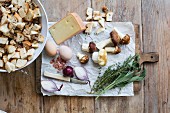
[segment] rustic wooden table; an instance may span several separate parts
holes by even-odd
[[[141,91],[133,97],[102,97],[95,101],[93,97],[66,97],[62,96],[44,97],[36,93],[35,88],[35,73],[40,70],[35,70],[36,63],[35,62],[30,65],[22,70],[14,73],[9,74],[3,73],[0,74],[0,109],[1,109],[10,113],[170,113],[170,103],[168,100],[168,96],[170,99],[170,91],[169,87],[170,83],[168,74],[170,74],[170,59],[169,61],[170,53],[168,51],[170,47],[170,37],[170,0],[43,0],[42,3],[46,10],[50,22],[51,21],[56,21],[60,19],[70,12],[77,12],[84,20],[85,18],[86,7],[92,7],[96,10],[101,10],[102,5],[106,5],[110,10],[114,12],[114,16],[113,17],[114,21],[132,21],[133,23],[141,25],[141,39],[143,42],[143,48],[142,48],[144,52],[158,52],[160,56],[159,62],[154,64],[146,64],[144,65],[147,70],[147,76],[144,82],[143,82]]]

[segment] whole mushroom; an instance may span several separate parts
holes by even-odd
[[[118,43],[123,44],[129,44],[130,42],[130,36],[128,34],[124,34],[116,28],[113,29],[115,30],[113,30],[115,34],[113,35],[119,37],[120,42]]]
[[[93,42],[88,43],[90,44],[84,44],[86,43],[82,44],[82,50],[87,52],[94,53],[92,52],[97,51],[96,44]]]
[[[118,37],[119,36],[114,34],[118,34],[114,31],[113,30],[110,34],[110,38],[97,43],[96,46],[98,49],[102,49],[109,44],[113,44],[113,46],[117,46],[119,44],[120,40],[120,38]]]
[[[117,54],[121,52],[121,48],[117,46],[115,47],[105,47],[106,52],[110,53]]]
[[[92,55],[92,59],[94,63],[98,63],[100,66],[105,66],[107,63],[107,53],[105,49],[101,49],[99,52],[94,52]]]
[[[85,64],[89,61],[89,59],[88,55],[80,54],[82,53],[77,53],[77,57],[79,58],[80,63]]]

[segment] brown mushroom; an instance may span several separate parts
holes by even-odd
[[[130,42],[130,37],[127,33],[126,35],[120,42],[120,44],[129,44]]]
[[[97,51],[96,44],[93,42],[88,43],[90,44],[84,44],[86,43],[82,44],[82,50],[87,52],[94,53],[92,52]]]
[[[114,47],[118,45],[119,44],[121,40],[116,31],[114,29],[110,34],[110,38],[97,43],[96,46],[99,50],[102,49],[109,44],[113,44]]]
[[[113,53],[113,54],[117,54],[121,52],[121,48],[117,46],[115,47],[105,47],[106,52]]]
[[[114,28],[113,32],[114,30],[114,37],[118,37],[116,38],[119,39],[119,43],[122,44],[129,44],[130,42],[130,36],[128,34],[124,34],[121,32],[116,28]]]
[[[89,59],[88,55],[83,55],[85,54],[78,53],[77,56],[79,59],[80,63],[85,64],[89,61]]]
[[[96,44],[94,42],[90,42],[89,45],[89,52],[92,53],[96,51],[97,51]]]

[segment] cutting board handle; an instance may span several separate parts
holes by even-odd
[[[140,64],[142,64],[146,62],[149,63],[154,63],[159,61],[159,54],[156,52],[151,52],[147,53],[140,53]],[[134,92],[136,93],[140,91],[142,86],[141,83],[142,82],[134,82]]]
[[[159,54],[156,52],[150,52],[148,53],[140,53],[140,64],[147,62],[152,63],[158,62],[159,60]]]

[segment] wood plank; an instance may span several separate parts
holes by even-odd
[[[40,113],[41,109],[38,107],[35,106],[41,106],[41,98],[35,91],[35,80],[34,78],[35,72],[34,73],[35,63],[32,63],[32,64],[25,68],[19,71],[12,73],[9,74],[5,73],[0,73],[0,94],[0,109],[1,109],[8,112],[9,113]]]
[[[105,97],[99,98],[99,100],[95,102],[95,112],[98,113],[120,113],[143,113],[144,103],[143,99],[144,97],[143,90],[143,86],[142,84],[141,90],[133,97]],[[98,0],[92,2],[92,7],[93,5],[94,10],[101,10],[101,7],[104,5],[108,7],[109,9],[109,10],[113,11],[114,15],[113,16],[113,21],[118,21],[122,22],[128,21],[132,21],[133,23],[141,25],[141,0],[127,0],[129,1],[121,0]]]
[[[71,113],[69,112],[78,113],[76,112],[81,113],[93,113],[94,111],[94,98],[86,97],[69,97],[59,96],[55,96],[53,97],[44,97],[44,112],[47,113],[51,112],[60,113]],[[50,22],[51,21],[57,21],[64,17],[67,14],[71,12],[75,12],[79,14],[82,18],[84,21],[86,17],[86,10],[89,5],[91,8],[91,1],[89,0],[71,0],[67,1],[55,0],[49,0],[51,1],[47,3],[47,2],[48,1],[44,0],[42,2],[47,12],[47,14]]]
[[[168,101],[170,97],[170,90],[169,88],[170,84],[169,79],[170,81],[170,75],[169,77],[170,71],[170,67],[169,69],[170,63],[170,43],[169,45],[170,40],[169,35],[170,37],[170,10],[169,5],[170,7],[170,1],[168,0],[142,0],[142,11],[143,31],[144,52],[159,52],[160,58],[159,57],[159,62],[151,65],[152,64],[146,64],[145,66],[147,70],[147,75],[148,75],[145,80],[145,88],[144,86],[145,92],[145,97],[144,101],[145,109],[144,113],[169,113],[170,111],[170,102]]]

